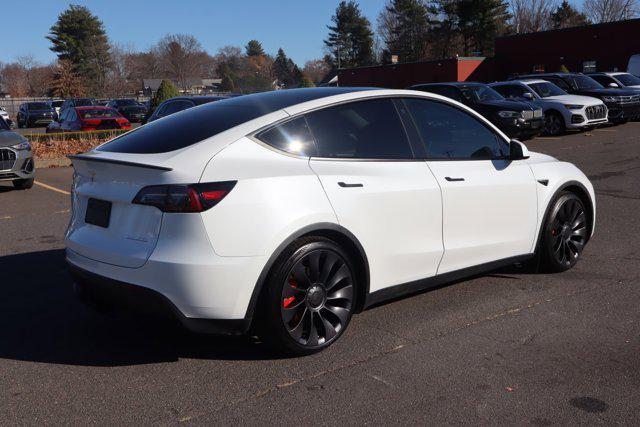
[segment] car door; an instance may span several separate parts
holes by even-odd
[[[503,158],[508,151],[508,143],[487,124],[470,113],[450,104],[433,100],[410,98],[404,100],[427,149],[427,164],[440,186],[442,193],[444,254],[438,270],[440,274],[490,262],[530,253],[533,243],[537,221],[537,204],[536,183],[530,167],[523,161],[511,161]]]
[[[437,183],[424,162],[414,156],[414,152],[393,100],[389,98],[378,98],[337,105],[307,114],[306,119],[317,146],[318,156],[310,158],[310,166],[318,176],[341,225],[351,231],[363,246],[369,261],[371,292],[394,285],[410,282],[435,275],[443,252],[441,228],[442,215],[440,191]]]

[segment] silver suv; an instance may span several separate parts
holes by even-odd
[[[35,172],[35,167],[30,144],[27,139],[20,135],[11,131],[8,125],[4,120],[0,120],[0,182],[5,181],[11,181],[14,187],[18,189],[27,189],[33,187]]]

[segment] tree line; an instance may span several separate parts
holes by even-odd
[[[60,14],[46,37],[57,56],[56,63],[43,65],[29,55],[21,56],[11,63],[0,63],[0,86],[14,97],[29,96],[114,96],[137,93],[141,88],[142,80],[150,78],[168,78],[177,83],[178,89],[187,90],[193,78],[222,78],[221,91],[248,93],[278,88],[305,87],[321,84],[333,76],[337,69],[395,62],[408,62],[462,56],[489,56],[493,54],[493,42],[495,37],[635,18],[638,14],[638,0],[584,0],[581,11],[564,0],[388,0],[374,24],[363,14],[356,0],[340,1],[327,27],[328,34],[324,40],[324,56],[299,66],[281,48],[273,55],[265,52],[259,40],[250,40],[244,47],[225,46],[212,55],[206,51],[195,37],[187,34],[168,34],[146,51],[137,51],[127,45],[111,44],[101,20],[84,6],[72,5]]]

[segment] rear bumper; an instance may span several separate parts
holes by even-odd
[[[250,328],[251,318],[235,319],[230,320],[190,318],[185,316],[167,297],[151,289],[112,279],[92,273],[77,267],[69,263],[70,272],[74,281],[74,289],[80,299],[84,302],[110,311],[166,317],[177,320],[187,329],[194,332],[203,333],[235,335],[244,334]]]

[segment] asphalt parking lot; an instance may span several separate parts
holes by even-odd
[[[563,274],[539,275],[512,268],[457,283],[377,307],[356,316],[342,340],[321,354],[297,359],[273,359],[255,339],[189,335],[171,325],[144,320],[112,319],[93,313],[75,300],[64,262],[63,235],[69,217],[70,168],[38,170],[36,187],[26,191],[12,191],[9,186],[0,186],[0,348],[0,423],[117,424],[133,423],[258,424],[324,424],[487,423],[544,425],[589,423],[638,425],[640,416],[640,122],[633,123],[555,138],[541,138],[527,142],[529,148],[575,163],[591,178],[597,193],[598,215],[595,233],[576,268]]]

